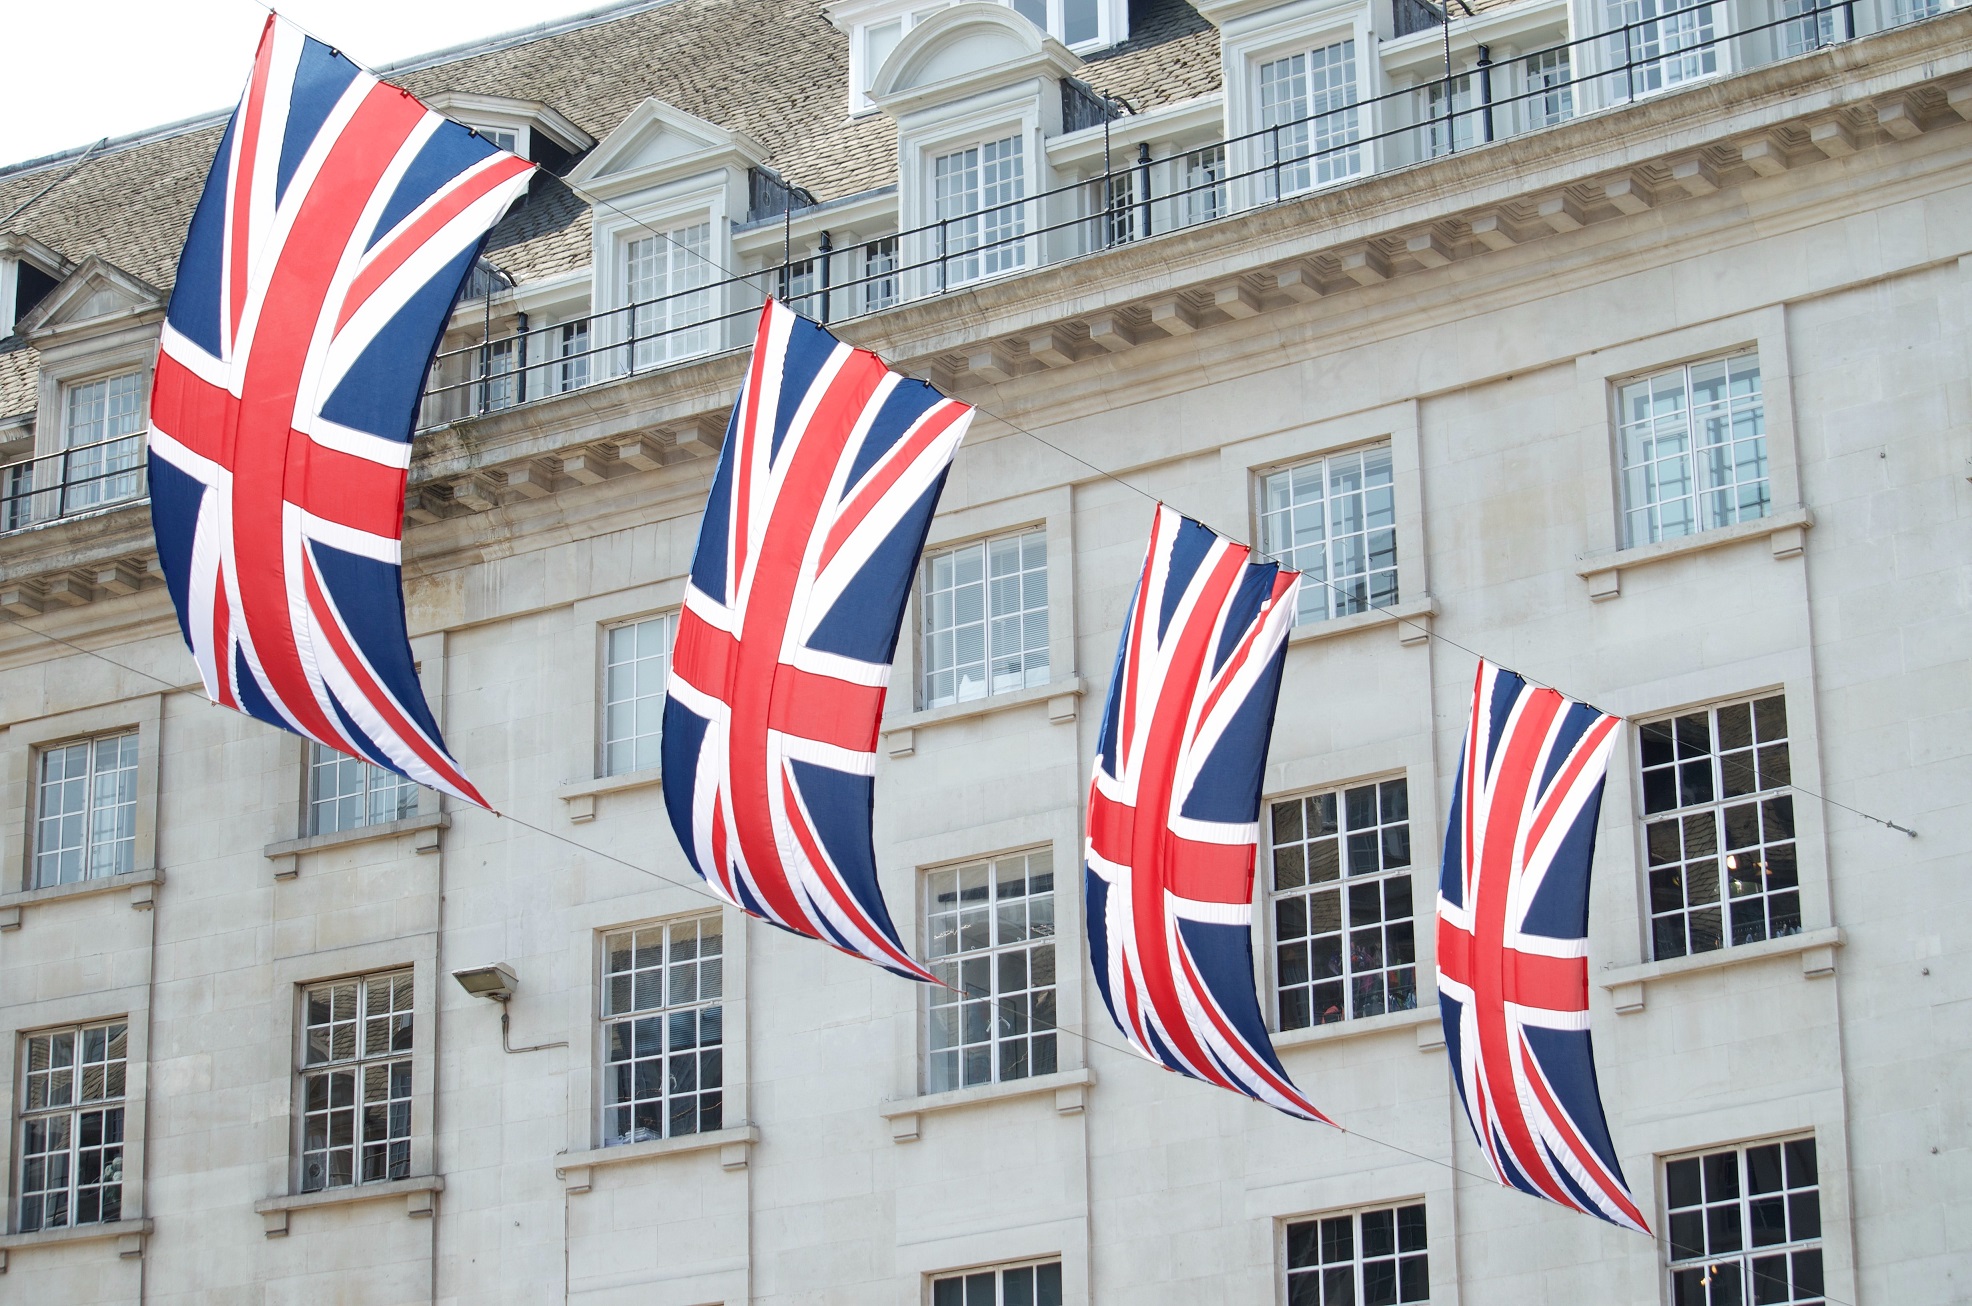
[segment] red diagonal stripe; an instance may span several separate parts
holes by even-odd
[[[390,238],[387,244],[373,253],[361,272],[351,282],[336,322],[338,332],[387,279],[469,206],[517,174],[530,170],[534,166],[525,160],[510,155],[477,173],[452,183],[453,189],[409,226]]]
[[[881,461],[841,511],[825,540],[818,568],[826,568],[844,543],[923,453],[968,410],[965,406],[946,401],[926,414],[915,432]]]

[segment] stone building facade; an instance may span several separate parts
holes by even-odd
[[[411,477],[404,578],[418,669],[454,752],[508,819],[453,805],[203,702],[152,555],[141,456],[148,365],[182,233],[221,125],[201,120],[0,172],[0,1175],[0,1300],[27,1302],[1160,1303],[1952,1303],[1972,1297],[1972,928],[1960,916],[1972,831],[1972,13],[1921,1],[1426,5],[1420,0],[986,0],[918,10],[884,0],[634,2],[387,72],[545,170],[491,240],[433,374]],[[662,815],[653,712],[710,474],[760,294],[775,293],[983,410],[951,472],[897,656],[876,779],[881,882],[908,944],[993,1000],[955,1003],[717,907],[697,889]],[[1285,1065],[1348,1133],[1297,1123],[1127,1056],[1089,984],[1077,863],[1096,717],[1151,514],[1151,495],[1320,575],[1288,649],[1254,902],[1256,981]],[[1630,718],[1602,811],[1591,936],[1591,1018],[1612,1137],[1657,1237],[1623,1233],[1494,1186],[1452,1096],[1432,987],[1431,897],[1476,651]],[[450,977],[500,964],[498,1008]]]

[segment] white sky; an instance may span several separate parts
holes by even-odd
[[[6,0],[6,107],[0,111],[0,166],[233,106],[245,81],[266,9],[251,0]],[[369,67],[599,8],[607,0],[275,0],[283,13]]]

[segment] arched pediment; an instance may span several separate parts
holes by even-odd
[[[889,56],[873,78],[870,97],[880,102],[906,97],[934,86],[960,91],[967,83],[992,81],[996,73],[1012,78],[1037,74],[1065,76],[1081,63],[1079,59],[1006,5],[983,0],[969,0],[943,10],[914,27]]]

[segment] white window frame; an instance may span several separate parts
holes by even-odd
[[[680,613],[674,609],[609,623],[601,629],[601,673],[598,680],[597,775],[608,778],[659,768],[666,681],[670,673]],[[613,650],[619,631],[639,631],[648,626],[658,626],[657,634],[663,645],[662,654],[653,655],[661,664],[652,692],[634,692],[627,696],[611,696],[619,668],[628,668],[633,679],[642,677],[644,665],[653,658],[640,655],[627,659],[614,659]],[[630,734],[619,736],[612,731],[612,719],[616,708],[626,708],[632,720]],[[636,718],[648,702],[654,715],[653,729],[645,732]],[[616,765],[611,752],[617,745],[629,746],[629,765]],[[651,739],[649,760],[638,763],[643,754],[641,740]]]
[[[1718,355],[1686,361],[1618,381],[1614,387],[1616,459],[1624,545],[1633,548],[1687,538],[1709,531],[1756,521],[1774,515],[1774,491],[1766,423],[1764,374],[1758,349],[1741,349]],[[1632,462],[1628,452],[1646,429],[1658,426],[1664,419],[1652,416],[1637,421],[1632,415],[1631,398],[1640,387],[1654,397],[1660,384],[1674,382],[1682,398],[1675,420],[1683,426],[1685,449],[1669,458],[1654,457]],[[1725,390],[1722,405],[1704,405],[1710,415],[1702,415],[1693,395],[1695,373],[1724,368]],[[1657,469],[1675,459],[1682,465],[1686,493],[1668,498],[1658,493],[1636,498],[1637,487],[1656,484]],[[1674,502],[1689,499],[1690,528],[1666,534],[1659,518],[1665,507]],[[1727,452],[1733,479],[1723,484],[1706,478],[1707,450],[1716,447]],[[1741,480],[1737,474],[1739,447],[1758,443],[1758,474]],[[1716,446],[1701,443],[1701,430],[1722,420],[1726,428],[1724,442]],[[1742,402],[1733,393],[1738,381],[1750,373],[1758,389],[1755,396]],[[1757,484],[1761,492],[1750,511],[1735,491]],[[1739,433],[1741,418],[1747,416],[1759,429],[1750,435]],[[1733,498],[1723,515],[1713,499],[1722,494]],[[1639,513],[1645,518],[1639,532]]]
[[[1420,1001],[1420,934],[1430,929],[1429,896],[1420,898],[1417,829],[1419,814],[1409,802],[1409,775],[1399,771],[1266,798],[1263,815],[1267,854],[1256,883],[1270,1001],[1268,1027],[1282,1033],[1315,1030],[1418,1009]],[[1314,936],[1309,930],[1290,938],[1282,938],[1283,903],[1298,902],[1305,913],[1323,884],[1332,885],[1338,911],[1337,960],[1342,969],[1331,976],[1315,976],[1312,956],[1303,959],[1292,989],[1309,993],[1308,1020],[1288,1026],[1285,1007],[1283,947],[1308,939],[1308,953],[1314,951]],[[1295,859],[1289,849],[1310,843],[1304,824],[1300,838],[1283,842],[1275,805],[1295,803],[1304,822],[1309,804],[1331,799],[1336,818],[1337,872],[1332,880],[1314,881],[1303,859]],[[1376,869],[1355,873],[1350,837],[1375,836]],[[1356,935],[1374,930],[1381,960],[1375,967],[1353,965]],[[1342,1004],[1334,1018],[1323,1020],[1313,1001],[1324,982],[1340,985]],[[1379,1010],[1356,1012],[1356,983],[1375,975],[1379,985]],[[1366,827],[1350,819],[1350,794],[1366,789],[1371,792],[1372,822]],[[1376,885],[1377,917],[1363,922],[1354,901],[1356,887]],[[1389,818],[1384,795],[1400,786],[1405,798],[1403,817]],[[1283,860],[1302,869],[1300,883],[1281,890],[1278,873]],[[1389,914],[1394,898],[1409,897],[1409,916],[1400,919]],[[1404,848],[1396,854],[1384,832],[1404,827]],[[1392,963],[1391,954],[1408,933],[1410,960]],[[1401,971],[1409,968],[1408,1005],[1390,1005],[1407,994],[1401,987]],[[1406,861],[1393,865],[1397,854]]]
[[[1652,961],[1703,956],[1801,933],[1806,927],[1807,898],[1802,883],[1804,833],[1791,774],[1798,741],[1784,691],[1775,689],[1637,719],[1638,821],[1646,906],[1646,953]],[[1673,760],[1653,763],[1656,741],[1668,727],[1674,739],[1683,737],[1682,723],[1702,716],[1707,730],[1704,753],[1687,753],[1690,744],[1676,746]],[[1708,853],[1715,878],[1713,899],[1695,904],[1688,902],[1690,867]],[[1718,911],[1718,942],[1710,948],[1693,948],[1691,917],[1710,908]],[[1721,748],[1722,715],[1746,715],[1750,736],[1745,747]],[[1760,937],[1740,939],[1733,903],[1761,907]],[[1659,953],[1659,920],[1682,922],[1680,951]],[[1777,873],[1766,862],[1784,845],[1792,883],[1762,884]],[[1651,794],[1675,776],[1674,806],[1650,811]],[[1685,804],[1685,783],[1696,784],[1700,774],[1710,796]],[[1685,901],[1678,909],[1659,911],[1660,895],[1674,888]],[[1728,797],[1725,791],[1729,771],[1754,785]],[[1754,843],[1733,843],[1744,836],[1750,814]],[[1740,883],[1757,886],[1742,894],[1732,892]],[[1792,897],[1792,922],[1786,919],[1787,898]],[[1784,717],[1777,735],[1771,723],[1776,716]],[[1784,770],[1788,778],[1769,785]],[[1778,699],[1782,708],[1762,707]],[[1672,835],[1679,848],[1671,855]]]
[[[1662,1197],[1660,1216],[1663,1282],[1667,1302],[1680,1302],[1678,1280],[1700,1279],[1700,1291],[1728,1264],[1738,1272],[1742,1299],[1750,1293],[1756,1264],[1773,1256],[1786,1259],[1790,1287],[1805,1255],[1813,1256],[1822,1291],[1805,1297],[1791,1292],[1786,1302],[1812,1302],[1817,1306],[1840,1299],[1828,1294],[1831,1246],[1825,1156],[1827,1151],[1815,1131],[1703,1147],[1663,1157],[1659,1162]],[[1673,1221],[1689,1235],[1691,1217],[1698,1216],[1700,1238],[1709,1245],[1711,1234],[1710,1211],[1736,1209],[1740,1249],[1712,1251],[1702,1248],[1697,1256],[1678,1257]],[[1797,1199],[1812,1191],[1814,1202],[1814,1237],[1786,1238],[1753,1248],[1754,1206],[1765,1206],[1770,1220],[1777,1201],[1783,1218],[1783,1233],[1792,1233],[1805,1211]],[[1753,1194],[1750,1152],[1770,1147],[1780,1149],[1781,1187]],[[1672,1167],[1696,1163],[1700,1203],[1673,1206]],[[1727,1155],[1734,1157],[1733,1193],[1713,1195],[1714,1174],[1706,1162]],[[1815,1172],[1813,1186],[1797,1183],[1798,1145],[1805,1142],[1812,1147]]]
[[[65,378],[60,384],[59,451],[72,455],[77,448],[90,451],[84,459],[64,458],[59,469],[63,513],[123,502],[143,494],[142,470],[148,425],[149,372],[143,367],[126,367],[94,375]],[[124,389],[132,396],[129,429],[116,434],[98,434],[78,443],[74,430],[75,406],[79,395],[94,386],[104,386],[105,408],[102,419],[106,430],[113,419],[107,405],[111,392],[122,382],[132,383]],[[101,478],[84,485],[74,485],[78,473]]]
[[[1394,439],[1337,449],[1259,470],[1253,481],[1260,546],[1284,564],[1305,572],[1297,602],[1296,626],[1305,627],[1400,605],[1404,599],[1404,523],[1398,483],[1399,461]],[[1271,507],[1271,497],[1278,478],[1287,477],[1289,485],[1318,471],[1321,481],[1321,565],[1318,575],[1311,559],[1291,544],[1296,510],[1291,500],[1286,508]],[[1364,569],[1339,577],[1335,573],[1335,505],[1353,494],[1360,502],[1360,529],[1346,532],[1347,539],[1360,540],[1359,556]],[[1357,490],[1335,494],[1332,473],[1352,459],[1359,460],[1362,479]],[[1380,602],[1374,579],[1387,572],[1391,590]],[[1388,544],[1391,555],[1388,567],[1375,565],[1378,544]],[[1370,484],[1377,462],[1385,464],[1386,482]],[[1385,501],[1390,524],[1376,525]],[[1362,586],[1361,607],[1351,591],[1359,580]],[[1277,536],[1285,519],[1287,539]]]
[[[415,967],[403,966],[316,980],[297,986],[294,1064],[294,1192],[313,1193],[384,1183],[420,1174],[419,1139],[417,1029],[421,1021],[416,1003],[418,986]],[[331,1000],[329,1025],[313,1022],[312,996],[352,982],[357,987],[350,1054],[336,1055],[334,1029],[346,1023]],[[334,1117],[346,1109],[350,1115],[350,1178],[344,1183],[330,1182],[326,1172],[318,1183],[310,1169],[310,1156],[341,1151]],[[385,1166],[381,1174],[368,1174],[366,1150],[382,1145]],[[310,1147],[317,1118],[327,1113],[323,1148]],[[351,1094],[346,1104],[334,1090],[340,1076],[350,1076]],[[315,1057],[316,1029],[327,1029],[326,1055]],[[368,1040],[375,1029],[384,1031],[386,1046],[371,1052]],[[378,1123],[366,1107],[383,1104],[382,1134],[372,1132]],[[408,1031],[400,1047],[394,1030],[400,1015],[408,1022]],[[319,1081],[329,1085],[321,1105],[310,1086]],[[383,986],[382,1002],[372,997],[378,985]],[[401,980],[403,1006],[397,1005]]]
[[[1053,847],[1045,845],[927,869],[920,878],[926,965],[948,987],[927,987],[925,995],[921,1091],[932,1094],[1013,1082],[1059,1072],[1062,1062],[1060,952],[1056,910],[1060,888]],[[987,1063],[983,1077],[968,1078],[968,1052],[984,1051]],[[1030,885],[1039,875],[1050,877],[1044,904]],[[1017,878],[1022,891],[1002,897],[1001,887]],[[977,889],[981,896],[968,904],[967,894]],[[1016,967],[1007,963],[1015,956],[1025,957]]]
[[[1349,1269],[1347,1295],[1329,1296],[1325,1283],[1317,1292],[1317,1300],[1328,1306],[1333,1301],[1360,1302],[1366,1300],[1365,1281],[1371,1270],[1370,1262],[1389,1263],[1399,1292],[1395,1300],[1406,1306],[1430,1302],[1430,1202],[1424,1195],[1287,1217],[1277,1221],[1276,1246],[1279,1268],[1277,1281],[1282,1302],[1291,1299],[1292,1276],[1314,1267],[1325,1276],[1330,1270]],[[1316,1225],[1317,1257],[1325,1255],[1320,1245],[1322,1223],[1346,1219],[1350,1225],[1351,1249],[1348,1260],[1319,1261],[1313,1267],[1291,1264],[1297,1226]],[[1364,1216],[1391,1216],[1391,1251],[1386,1254],[1368,1255],[1363,1228]],[[1405,1248],[1403,1213],[1415,1209],[1426,1225],[1421,1247]],[[1426,1279],[1424,1295],[1403,1295],[1403,1271],[1411,1265],[1422,1266]]]
[[[155,843],[158,812],[158,743],[163,695],[145,695],[109,704],[14,723],[8,731],[9,748],[0,751],[0,782],[9,798],[0,808],[0,893],[35,888],[35,860],[41,751],[62,746],[84,739],[135,731],[138,735],[138,761],[132,871],[148,874],[156,865]]]
[[[1053,631],[1047,527],[1034,526],[926,550],[919,567],[916,610],[918,704],[924,709],[951,707],[1000,695],[1017,694],[1051,684],[1056,675],[1053,663]],[[933,641],[942,635],[955,644],[960,622],[933,626],[940,612],[955,607],[957,589],[934,588],[933,579],[941,563],[974,548],[980,552],[980,627],[982,686],[979,693],[964,693],[959,678],[961,667],[975,664],[958,662],[955,648],[952,661],[934,667],[930,655]],[[993,607],[996,578],[992,570],[996,546],[1016,546],[1020,563],[1011,578],[1019,581],[1020,606],[1010,612]],[[1018,684],[999,685],[994,669],[995,661],[1015,657],[1023,663]],[[1048,634],[1038,648],[1044,660],[1040,668],[1030,666],[1035,651],[1027,637],[1037,611]],[[1022,636],[1016,647],[1001,648],[1000,635],[1008,622],[1017,623]],[[1029,605],[1029,579],[1038,569],[1044,603],[1038,608]],[[952,694],[934,695],[931,678],[946,674],[954,676]],[[1028,555],[1038,536],[1040,568],[1028,566]]]
[[[1253,55],[1249,67],[1251,131],[1259,133],[1248,142],[1256,204],[1297,196],[1353,181],[1376,170],[1375,127],[1373,66],[1375,46],[1353,31],[1332,31],[1312,40]],[[1281,117],[1279,132],[1272,131],[1266,93],[1266,70],[1296,58],[1303,62],[1299,74],[1306,91],[1301,113]],[[1345,102],[1317,110],[1312,81],[1316,71],[1346,59],[1349,76]]]
[[[1033,203],[1031,147],[1024,132],[1012,130],[998,136],[988,136],[928,151],[924,175],[926,215],[935,226],[925,234],[930,243],[928,271],[938,289],[950,289],[1029,270],[1035,265],[1029,206]],[[1010,152],[1014,160],[1010,181],[987,181],[987,169],[1005,163]],[[947,191],[947,178],[971,172],[976,184]],[[970,207],[947,207],[947,193],[968,197]],[[1000,195],[997,188],[1010,186],[1015,194]]]
[[[1784,307],[1773,306],[1586,354],[1576,359],[1575,437],[1592,487],[1601,486],[1588,515],[1588,547],[1577,568],[1594,600],[1619,598],[1621,572],[1754,537],[1770,537],[1775,559],[1799,557],[1811,518],[1801,506],[1787,319]],[[1620,424],[1617,406],[1621,383],[1662,372],[1675,365],[1748,351],[1753,349],[1760,360],[1771,515],[1745,524],[1633,547],[1626,543],[1620,461],[1616,441]]]
[[[0,1227],[23,1233],[116,1222],[131,1217],[129,1173],[136,1154],[131,1150],[132,1100],[142,1086],[131,1083],[132,1038],[130,1017],[122,1016],[24,1031],[18,1037],[20,1062],[18,1110],[12,1135],[17,1145],[13,1168],[13,1209]],[[52,1192],[46,1167],[60,1155],[64,1172],[62,1219],[48,1224],[46,1202]],[[67,1140],[60,1153],[46,1146],[30,1152],[27,1135],[37,1121],[46,1129],[60,1120]],[[28,1167],[39,1158],[43,1167],[34,1190],[41,1202],[33,1222],[26,1218],[29,1193]],[[84,1188],[94,1189],[97,1203],[92,1219],[77,1219]],[[83,1153],[96,1153],[96,1183],[82,1183]],[[84,1146],[83,1123],[88,1116],[98,1116],[96,1144]],[[66,1073],[54,1065],[54,1040],[67,1038]],[[36,1070],[35,1047],[46,1039],[50,1054],[45,1069]],[[88,1046],[92,1033],[101,1035],[103,1056],[91,1057]],[[107,1137],[113,1111],[117,1136],[113,1144]],[[90,1093],[91,1066],[96,1067],[96,1091]],[[106,1209],[113,1188],[115,1210]],[[122,1055],[111,1056],[120,1039]],[[36,1105],[35,1088],[41,1088],[40,1105]],[[61,1102],[50,1101],[59,1091]]]
[[[1574,85],[1575,48],[1566,44],[1538,50],[1520,60],[1526,96],[1519,111],[1527,129],[1532,130],[1560,124],[1577,116],[1580,87]]]
[[[142,736],[137,728],[128,728],[40,746],[33,753],[33,809],[32,888],[47,888],[129,873],[137,869],[137,827]],[[84,773],[64,776],[52,784],[66,787],[80,779],[84,789],[80,811],[63,810],[52,819],[59,823],[80,819],[81,843],[50,848],[49,773],[56,757],[85,749]],[[79,875],[43,875],[44,861],[54,853],[81,852]],[[98,802],[104,779],[114,776],[117,791],[111,802]],[[116,830],[107,838],[99,838],[101,823],[108,812],[115,812]],[[100,765],[105,747],[115,746],[115,765],[107,768]],[[105,866],[98,854],[106,849],[109,860]]]
[[[304,816],[302,838],[341,833],[391,823],[416,816],[422,804],[422,786],[404,776],[359,758],[351,757],[312,739],[303,742],[306,754],[303,804]],[[323,800],[319,784],[332,769],[338,780],[359,779],[362,787]],[[325,821],[324,814],[350,798],[358,799],[361,807],[353,820],[343,825],[338,814]]]
[[[719,316],[720,283],[725,280],[718,248],[718,228],[710,215],[657,223],[618,234],[610,275],[618,311],[611,335],[625,344],[613,361],[617,371],[642,372],[716,351],[722,334]],[[648,257],[657,282],[649,295],[639,298],[637,261]],[[693,248],[702,233],[703,249]]]
[[[731,973],[723,913],[714,910],[609,929],[600,935],[597,1001],[595,1106],[597,1145],[609,1147],[716,1132],[736,1117],[727,1096],[728,1031],[725,1019],[731,996],[724,979]],[[659,1042],[654,1059],[658,1068],[655,1097],[636,1093],[636,1063],[654,1060],[640,1053],[636,1040],[654,1031]],[[691,1041],[685,1054],[692,1070],[692,1088],[683,1090],[673,1083],[678,1048],[672,1046],[683,1016],[690,1014]],[[633,1122],[645,1103],[657,1105],[657,1127],[649,1137],[639,1137],[644,1127],[636,1124],[619,1131],[612,1112],[627,1112]],[[631,1096],[617,1099],[612,1068],[626,1059],[631,1064]],[[694,1099],[691,1129],[679,1129],[674,1114],[678,1099],[688,1091]],[[642,966],[641,945],[654,936],[663,955],[655,966]],[[657,991],[651,1004],[639,1004],[640,977],[655,974]],[[630,969],[614,969],[618,939],[631,939]],[[628,1026],[631,1057],[614,1057],[616,1029]],[[707,1073],[717,1074],[719,1101],[707,1117]],[[677,957],[673,949],[686,928],[692,931],[691,957]],[[712,1043],[704,1037],[710,1012],[720,1032]],[[720,940],[717,954],[704,951],[708,931]],[[691,994],[681,995],[676,982],[689,975]],[[708,977],[708,959],[715,956],[717,969]]]
[[[1067,1298],[1064,1263],[1060,1256],[1051,1256],[1014,1263],[976,1266],[934,1273],[927,1276],[925,1299],[929,1306],[948,1306],[956,1294],[963,1299],[956,1306],[977,1306],[976,1279],[992,1275],[989,1306],[1007,1306],[1015,1300],[1007,1295],[1007,1275],[1025,1270],[1035,1271],[1028,1285],[1026,1302],[1038,1306],[1060,1306]],[[1055,1270],[1055,1291],[1051,1298],[1042,1298],[1040,1276],[1048,1267]],[[940,1292],[941,1287],[957,1284],[957,1294]]]

